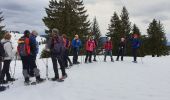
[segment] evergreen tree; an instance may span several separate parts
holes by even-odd
[[[155,19],[153,19],[153,20],[149,25],[149,29],[148,27],[147,31],[149,38],[148,42],[150,43],[147,43],[151,45],[149,47],[150,53],[153,57],[155,56],[159,56],[158,57],[162,55],[167,55],[168,53],[168,48],[166,47],[166,43],[167,41],[165,35],[164,29],[162,24]]]
[[[115,11],[112,17],[110,22],[111,22],[109,26],[109,33],[106,35],[112,38],[114,50],[113,48],[113,54],[117,54],[118,49],[118,45],[120,41],[120,39],[123,35],[121,29],[122,28],[121,25],[121,21],[119,17]]]
[[[140,36],[141,34],[140,30],[139,29],[136,25],[137,24],[134,24],[132,29],[132,33],[130,34],[136,34]]]
[[[61,0],[59,1],[55,0],[51,0],[49,4],[49,7],[45,9],[47,14],[47,17],[45,17],[44,16],[43,21],[50,31],[53,28],[58,28],[60,31],[60,33],[63,33],[67,35],[68,37],[73,38],[75,34],[78,34],[80,37],[81,38],[85,37],[89,31],[90,22],[87,19],[88,15],[86,15],[87,9],[86,11],[83,2],[84,1],[78,0]]]
[[[102,46],[101,43],[100,39],[101,35],[101,33],[98,22],[96,18],[96,16],[93,20],[91,27],[91,34],[89,35],[92,35],[94,37],[98,44],[98,47],[96,48],[100,48]]]
[[[126,37],[128,37],[131,31],[131,22],[129,20],[129,14],[126,8],[127,7],[123,7],[122,12],[120,18],[121,16],[121,28],[122,32],[121,33]]]
[[[132,55],[131,44],[131,42],[129,41],[131,29],[131,23],[129,19],[129,14],[126,8],[127,7],[123,7],[122,12],[120,16],[121,20],[121,33],[126,39],[126,45],[125,54],[128,55]]]
[[[91,27],[91,32],[92,34],[91,35],[98,41],[101,36],[101,33],[98,22],[96,18],[96,16],[93,20]]]
[[[3,30],[5,26],[1,25],[1,24],[4,19],[2,15],[1,16],[2,12],[0,12],[0,39],[2,39],[5,32],[5,30]]]

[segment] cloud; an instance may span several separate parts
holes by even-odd
[[[146,30],[150,22],[155,18],[159,20],[164,24],[166,32],[168,35],[166,36],[169,36],[170,32],[170,15],[169,11],[170,7],[170,1],[168,0],[148,0],[144,2],[137,0],[84,0],[84,2],[85,6],[88,11],[87,14],[89,14],[89,20],[90,18],[91,22],[96,15],[101,31],[101,33],[104,34],[108,32],[108,24],[110,24],[110,20],[115,10],[120,16],[120,14],[123,6],[126,6],[128,10],[130,15],[129,14],[130,19],[133,23],[137,24],[143,34],[146,34]],[[8,30],[16,30],[23,31],[26,29],[31,29],[29,30],[35,29],[41,33],[44,33],[44,29],[46,28],[42,20],[43,17],[46,16],[45,10],[44,8],[48,6],[49,2],[49,0],[0,0],[0,10],[3,11],[3,14],[5,18],[4,22]]]

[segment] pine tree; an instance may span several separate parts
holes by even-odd
[[[122,29],[121,27],[122,33],[123,35],[127,37],[128,37],[131,31],[131,22],[129,20],[129,14],[126,8],[127,7],[123,7],[122,12],[120,18],[121,16],[121,25]]]
[[[118,45],[120,41],[120,39],[123,35],[121,29],[122,29],[121,25],[121,21],[119,17],[115,11],[112,17],[110,23],[108,31],[109,29],[109,33],[106,35],[112,38],[114,50],[113,48],[113,54],[117,54],[118,49]]]
[[[96,48],[100,48],[102,46],[101,43],[100,39],[101,35],[101,33],[98,22],[96,18],[96,16],[93,20],[91,27],[91,34],[89,35],[93,36],[98,43],[98,47]]]
[[[121,20],[121,34],[123,34],[123,35],[126,39],[126,45],[125,54],[127,55],[131,55],[132,54],[131,49],[131,42],[129,41],[131,29],[131,23],[129,19],[129,14],[126,8],[127,7],[123,7],[122,12],[120,16]]]
[[[136,24],[134,24],[132,29],[132,33],[130,34],[137,34],[139,37],[141,34],[141,33],[139,29]]]
[[[47,17],[44,17],[43,20],[45,24],[48,28],[50,31],[53,28],[58,28],[60,31],[60,33],[63,33],[67,35],[68,37],[73,38],[75,34],[77,34],[81,37],[79,38],[83,38],[89,31],[90,22],[87,19],[88,15],[86,15],[87,9],[86,11],[83,2],[84,1],[76,0],[61,0],[59,1],[55,0],[51,0],[48,8],[46,8]]]
[[[5,30],[3,30],[5,26],[1,25],[1,24],[4,19],[2,15],[1,16],[2,12],[0,12],[0,39],[2,39],[5,32]]]
[[[93,34],[91,34],[95,39],[99,40],[100,36],[101,38],[101,33],[98,22],[96,18],[96,16],[93,20],[91,27],[91,33]]]
[[[150,53],[154,58],[154,56],[158,56],[158,57],[162,55],[167,55],[168,53],[168,48],[166,47],[166,43],[167,41],[165,35],[164,29],[163,26],[159,20],[159,23],[156,19],[152,19],[154,20],[149,24],[149,29],[148,27],[147,31],[149,38],[148,42],[150,43],[147,43],[151,45],[149,47]]]

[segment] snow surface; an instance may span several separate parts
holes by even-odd
[[[68,77],[63,83],[49,81],[33,86],[24,86],[22,72],[22,65],[20,61],[17,61],[17,65],[16,69],[15,78],[18,78],[18,80],[12,84],[14,85],[9,84],[10,88],[4,92],[0,92],[0,100],[170,100],[170,61],[169,63],[170,56],[158,58],[147,57],[143,58],[143,63],[142,65],[140,57],[137,64],[131,62],[132,58],[127,56],[123,62],[110,62],[110,57],[107,58],[107,62],[99,61],[99,57],[102,61],[104,56],[98,56],[98,62],[87,64],[74,65],[71,69],[67,69]],[[45,65],[46,63],[46,59],[38,59],[37,62],[39,68],[41,72],[41,76],[45,78],[46,69]],[[54,74],[50,58],[48,62],[49,68],[49,77],[53,77]],[[10,66],[13,73],[14,60]],[[83,61],[84,57],[79,57],[79,61]],[[31,80],[35,80],[33,77]]]
[[[170,100],[170,60],[169,62],[170,56],[155,58],[148,56],[144,58],[138,58],[138,63],[136,64],[131,62],[133,58],[131,57],[125,57],[124,61],[114,62],[114,63],[110,61],[110,57],[107,58],[107,62],[103,62],[103,56],[97,56],[98,62],[87,64],[83,63],[85,58],[84,56],[79,57],[79,61],[83,64],[78,65],[74,65],[71,69],[67,69],[68,78],[62,83],[47,81],[43,83],[33,86],[24,86],[24,79],[22,75],[22,65],[21,61],[17,61],[16,64],[15,76],[18,80],[13,83],[14,84],[9,83],[10,88],[4,92],[0,92],[0,100]],[[37,65],[41,72],[41,77],[46,78],[46,59],[37,59]],[[49,75],[50,78],[54,77],[54,74],[51,59],[48,59]],[[12,75],[14,72],[15,60],[11,62],[11,69]],[[16,40],[21,36],[17,35],[13,41],[16,46]],[[40,45],[40,53],[45,46],[46,45]],[[31,78],[32,82],[36,78]]]

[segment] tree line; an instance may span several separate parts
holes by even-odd
[[[50,0],[49,3],[48,7],[45,8],[46,13],[47,15],[43,17],[43,19],[42,20],[47,28],[45,31],[49,36],[53,28],[58,28],[62,34],[66,34],[70,40],[73,39],[75,34],[78,34],[84,44],[86,40],[89,36],[93,36],[96,40],[100,42],[101,33],[100,30],[98,22],[96,17],[95,16],[92,23],[88,18],[87,10],[85,7],[83,0]],[[167,45],[166,47],[167,40],[165,34],[164,26],[163,25],[160,20],[153,19],[149,25],[147,29],[147,35],[145,35],[141,34],[140,30],[137,24],[133,24],[130,21],[129,17],[129,13],[125,6],[123,8],[120,15],[117,14],[117,12],[114,12],[112,17],[111,17],[109,26],[108,27],[108,33],[105,35],[111,37],[113,44],[114,49],[113,50],[113,54],[115,55],[117,54],[118,46],[121,37],[122,37],[126,38],[126,50],[125,54],[128,55],[128,56],[132,54],[131,51],[131,46],[130,39],[133,34],[137,34],[140,36],[140,40],[142,44],[139,51],[139,55],[142,56],[148,55],[157,56],[168,55],[169,53]],[[0,34],[1,32],[0,37],[2,37],[2,33],[4,33],[3,27],[4,29],[4,27],[1,23],[4,19],[3,20],[2,12],[0,12]],[[102,48],[102,45],[100,45],[99,48]]]

